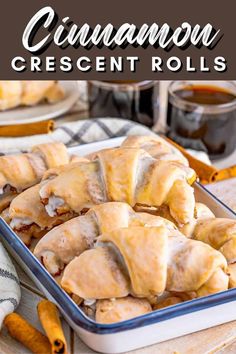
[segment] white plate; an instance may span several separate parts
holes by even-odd
[[[65,91],[65,97],[61,100],[53,104],[45,103],[41,103],[35,106],[31,107],[20,107],[2,112],[0,114],[0,125],[11,125],[29,123],[37,122],[55,118],[63,114],[69,110],[75,103],[78,99],[79,95],[78,84],[76,81],[59,81],[59,83]]]

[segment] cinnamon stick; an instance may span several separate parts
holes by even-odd
[[[190,167],[194,169],[200,180],[203,184],[211,183],[216,180],[214,180],[214,176],[218,173],[218,169],[213,166],[208,165],[189,154],[184,148],[173,141],[166,137],[164,137],[167,141],[168,142],[176,148],[188,159]]]
[[[236,177],[236,165],[234,165],[227,168],[219,170],[212,176],[212,182],[216,182],[231,178]]]
[[[172,145],[175,147],[188,159],[190,167],[194,169],[198,176],[202,184],[207,184],[220,181],[231,178],[236,177],[236,165],[231,166],[224,169],[219,170],[213,166],[208,165],[192,156],[181,146],[176,143],[170,139],[164,136],[165,140],[166,140]]]
[[[47,335],[52,347],[52,354],[58,354],[56,353],[65,354],[67,353],[67,346],[65,337],[62,328],[58,310],[56,306],[51,302],[47,300],[42,300],[38,305],[37,307],[39,318],[44,329]]]
[[[34,122],[36,123],[21,124],[4,126],[0,126],[0,136],[5,137],[13,137],[28,136],[40,134],[46,134],[52,132],[54,129],[54,121],[52,120],[47,120],[49,121]]]
[[[21,343],[26,347],[36,354],[51,354],[51,345],[47,337],[40,332],[36,329],[23,318],[16,313],[12,313],[5,317],[4,323],[8,330],[11,336],[12,337]]]

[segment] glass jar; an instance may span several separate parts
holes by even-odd
[[[145,125],[151,127],[157,122],[159,110],[159,81],[150,81],[146,80],[141,82],[123,81],[114,81],[110,82],[104,81],[88,81],[88,93],[90,117],[118,117],[131,120]]]
[[[227,156],[233,152],[236,146],[236,86],[234,82],[230,81],[174,81],[169,85],[168,92],[167,124],[169,131],[168,136],[186,148],[190,148],[207,152],[212,160]]]

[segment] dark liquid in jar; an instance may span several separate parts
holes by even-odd
[[[90,117],[118,117],[131,120],[145,125],[151,127],[154,125],[157,119],[158,109],[158,83],[151,82],[148,84],[143,86],[131,81],[127,82],[123,81],[121,82],[113,81],[110,86],[107,81],[107,85],[97,85],[92,82],[88,82],[88,87],[89,107]]]
[[[232,153],[236,145],[236,108],[226,108],[218,113],[209,113],[201,112],[201,106],[193,107],[182,103],[184,101],[174,102],[173,98],[169,97],[168,108],[167,123],[170,129],[169,136],[184,147],[206,151],[212,159],[221,158]],[[236,100],[236,96],[231,92],[226,89],[215,86],[195,85],[193,86],[186,86],[185,88],[175,91],[176,96],[185,101],[201,105],[213,105],[226,104]]]

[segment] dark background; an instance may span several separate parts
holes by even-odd
[[[124,0],[92,0],[81,1],[71,0],[38,1],[34,0],[7,0],[1,5],[0,20],[0,35],[1,45],[0,68],[0,79],[77,79],[85,79],[120,80],[129,79],[133,80],[154,79],[236,79],[236,55],[235,42],[236,4],[235,0],[218,1],[188,0],[176,1],[138,0],[134,1]],[[150,46],[146,49],[129,47],[125,49],[116,48],[112,51],[105,47],[101,49],[94,47],[90,50],[82,48],[76,49],[69,47],[64,51],[53,44],[42,56],[55,56],[59,58],[66,55],[74,59],[84,55],[93,59],[96,55],[103,56],[139,56],[140,60],[135,74],[126,69],[123,73],[114,73],[106,72],[98,73],[94,71],[83,73],[76,68],[70,73],[64,73],[59,70],[54,73],[32,73],[28,71],[17,73],[11,67],[12,58],[19,55],[27,59],[32,55],[24,49],[22,42],[22,35],[26,25],[34,14],[41,8],[48,5],[52,6],[61,18],[69,16],[73,22],[80,26],[87,22],[92,28],[97,24],[105,25],[111,23],[117,27],[126,22],[140,26],[144,23],[151,24],[156,21],[160,27],[166,21],[173,29],[185,21],[189,22],[192,26],[196,24],[204,25],[210,22],[216,29],[220,29],[223,37],[216,47],[212,50],[205,48],[198,49],[192,46],[185,50],[174,47],[170,52],[166,52],[162,49],[156,49]],[[199,67],[199,56],[205,56],[209,65],[213,67],[213,59],[218,55],[226,57],[228,70],[222,74],[214,71],[207,73],[186,73],[184,70],[178,73],[167,71],[163,73],[152,73],[151,68],[151,56],[159,56],[165,59],[171,56],[177,56],[183,59],[187,56],[191,56],[196,67]]]

